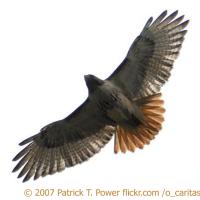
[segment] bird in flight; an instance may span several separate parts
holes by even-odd
[[[102,80],[93,75],[84,75],[85,81],[88,88],[88,96],[84,103],[68,116],[61,120],[52,123],[42,128],[39,133],[24,140],[19,145],[27,145],[13,159],[13,161],[20,160],[13,170],[14,172],[22,168],[17,178],[24,176],[23,182],[28,180],[34,175],[34,180],[44,176],[58,172],[87,160],[95,154],[110,141],[114,134],[114,153],[131,151],[134,152],[136,148],[143,148],[145,144],[149,144],[150,142],[161,129],[161,125],[164,119],[163,116],[164,110],[160,90],[169,77],[174,61],[177,57],[181,48],[187,30],[184,30],[190,20],[183,21],[184,16],[177,17],[178,10],[169,15],[165,11],[155,20],[149,18],[140,34],[135,40],[131,46],[125,58],[116,70],[106,79]]]

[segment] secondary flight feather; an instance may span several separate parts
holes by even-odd
[[[163,114],[165,110],[163,107],[163,101],[161,97],[160,89],[169,78],[173,64],[178,55],[182,45],[186,32],[185,28],[189,21],[183,21],[184,16],[177,17],[178,10],[167,16],[167,11],[165,11],[155,20],[151,17],[146,23],[141,33],[135,40],[131,46],[126,57],[115,71],[106,80],[102,80],[93,75],[86,75],[85,80],[88,90],[88,97],[82,105],[66,118],[52,123],[41,129],[39,133],[24,140],[19,145],[27,145],[12,159],[15,161],[19,160],[13,171],[21,170],[17,178],[24,176],[23,181],[28,181],[32,176],[35,179],[64,170],[66,167],[70,167],[83,162],[87,160],[95,154],[110,141],[114,134],[114,153],[122,152],[133,151],[137,148],[143,148],[144,145],[149,143],[161,129],[161,125],[164,119]]]

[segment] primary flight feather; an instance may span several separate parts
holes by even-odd
[[[139,36],[135,40],[131,46],[126,57],[117,69],[106,80],[102,80],[92,75],[86,75],[85,79],[88,90],[88,97],[84,103],[66,118],[52,123],[41,129],[39,133],[21,142],[19,145],[26,145],[26,147],[15,156],[13,160],[20,160],[13,170],[13,172],[21,169],[18,177],[25,176],[23,181],[29,180],[33,175],[35,179],[64,170],[66,167],[70,167],[87,160],[99,151],[103,146],[109,142],[113,135],[115,136],[114,153],[120,152],[133,151],[137,148],[141,148],[152,140],[161,128],[164,110],[160,92],[162,85],[168,80],[174,61],[177,57],[181,48],[186,32],[185,28],[189,21],[183,21],[184,16],[177,17],[178,10],[167,16],[167,11],[164,11],[154,22],[152,17],[148,20]]]

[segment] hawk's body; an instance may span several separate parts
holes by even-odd
[[[130,126],[134,126],[134,122],[140,119],[142,115],[141,114],[143,113],[139,113],[139,110],[137,110],[137,106],[131,98],[125,94],[124,93],[118,86],[114,85],[111,81],[107,80],[102,82],[102,85],[98,86],[97,87],[94,92],[89,95],[89,99],[94,102],[95,106],[99,109],[99,113],[105,118],[109,119],[111,124],[109,124],[115,126],[118,124],[125,124]],[[90,79],[94,79],[94,76],[89,75]],[[89,90],[90,92],[90,87]]]
[[[21,159],[13,171],[23,167],[18,177],[25,176],[24,181],[29,180],[34,174],[34,179],[63,170],[67,167],[73,166],[86,160],[96,153],[115,135],[115,144],[114,149],[115,153],[120,152],[133,151],[137,148],[141,148],[152,140],[161,128],[161,124],[164,120],[162,115],[164,111],[163,102],[160,98],[161,97],[160,90],[162,86],[168,79],[174,62],[181,48],[186,30],[182,30],[187,26],[188,21],[182,22],[183,16],[176,18],[177,11],[166,17],[167,13],[165,10],[154,22],[151,17],[147,22],[141,33],[132,44],[127,55],[119,67],[115,70],[113,74],[104,81],[92,75],[84,76],[89,93],[88,97],[84,103],[65,119],[54,122],[41,129],[39,133],[21,142],[20,145],[28,144],[22,151],[17,154],[13,160]]]

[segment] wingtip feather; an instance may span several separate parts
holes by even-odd
[[[32,136],[26,139],[19,143],[20,146],[22,146],[28,143],[30,143],[34,138],[35,140],[36,135],[35,135],[33,136]]]

